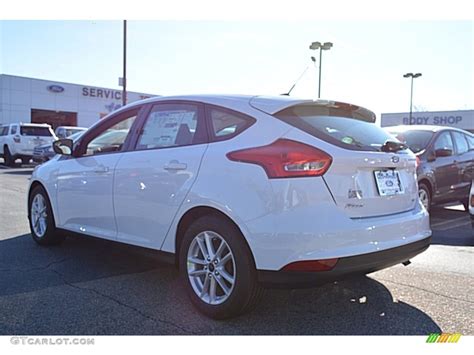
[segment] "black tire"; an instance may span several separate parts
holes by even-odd
[[[181,277],[191,301],[196,308],[202,313],[207,316],[214,319],[224,319],[237,316],[251,310],[258,302],[264,291],[258,282],[256,269],[251,252],[240,231],[236,226],[226,219],[217,215],[206,215],[193,222],[188,228],[184,234],[179,253],[179,264]],[[235,265],[235,280],[233,288],[228,297],[224,302],[216,305],[212,305],[202,300],[194,290],[188,276],[187,260],[188,252],[195,237],[204,231],[208,231],[216,233],[222,237],[230,248],[234,257]]]
[[[466,198],[462,200],[461,201],[462,205],[463,204],[465,211],[469,213],[469,205],[470,193],[472,186],[472,182],[469,186],[469,187]]]
[[[461,201],[463,205],[466,212],[469,212],[469,200],[467,199],[462,201]]]
[[[429,187],[424,183],[419,183],[419,195],[422,190],[426,195],[427,197],[427,206],[425,206],[428,212],[430,210],[432,199],[431,193]]]
[[[12,156],[8,146],[6,144],[4,147],[4,159],[5,165],[11,167],[13,166],[15,161],[14,160]]]
[[[60,231],[56,229],[54,218],[52,211],[51,205],[47,194],[45,190],[41,185],[38,185],[32,189],[28,203],[28,215],[32,239],[37,243],[41,245],[51,245],[60,244],[65,238],[64,234]],[[46,207],[45,211],[46,213],[46,229],[43,235],[37,235],[33,226],[32,205],[34,199],[36,195],[40,195],[43,197]]]

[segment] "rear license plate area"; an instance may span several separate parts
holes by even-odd
[[[375,180],[380,197],[381,196],[390,196],[394,195],[403,194],[404,190],[402,184],[399,171],[392,169],[387,169],[385,170],[378,170],[374,171]]]

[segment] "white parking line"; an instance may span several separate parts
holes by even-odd
[[[471,227],[471,222],[466,220],[460,223],[451,225],[447,225],[443,227],[439,228],[436,228],[437,231],[444,231],[460,227],[469,226],[470,229]]]
[[[454,228],[470,225],[471,223],[468,218],[464,217],[459,217],[457,218],[441,222],[431,224],[431,228],[437,230],[444,231],[449,229]]]

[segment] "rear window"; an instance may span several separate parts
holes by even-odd
[[[372,123],[375,118],[371,112],[364,109],[360,109],[355,106],[347,105],[349,108],[342,108],[304,104],[291,107],[279,112],[273,116],[322,140],[346,149],[369,151],[380,151],[385,142],[389,140],[395,141],[393,137],[387,132],[373,123]]]
[[[417,131],[413,130],[411,131],[398,132],[392,131],[390,133],[401,142],[406,144],[412,152],[417,153],[425,149],[433,136],[433,132],[429,131]]]
[[[25,126],[21,126],[20,131],[22,136],[53,136],[52,132],[49,127],[45,127]]]
[[[215,141],[220,141],[229,139],[234,137],[239,134],[252,125],[255,121],[255,119],[245,115],[226,109],[215,107],[208,105],[209,113],[210,113],[212,140]]]

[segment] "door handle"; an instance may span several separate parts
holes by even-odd
[[[98,166],[94,169],[95,174],[96,173],[105,173],[109,172],[109,167],[102,165],[100,165]]]
[[[178,162],[179,161],[173,160],[167,164],[163,166],[163,169],[170,171],[180,170],[184,170],[187,168],[187,164]]]

